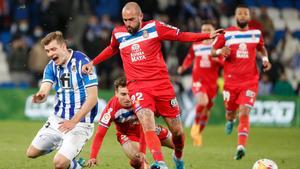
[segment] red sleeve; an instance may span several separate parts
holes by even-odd
[[[201,41],[206,39],[210,39],[210,34],[208,33],[201,33],[183,32],[179,32],[181,31],[177,28],[173,26],[166,24],[162,22],[156,21],[156,26],[158,34],[161,40],[171,40],[185,42],[190,42]]]
[[[105,135],[106,135],[107,129],[107,128],[102,126],[98,126],[98,127],[97,131],[95,135],[91,146],[90,159],[95,158],[96,160],[99,151],[102,145],[103,140]]]
[[[259,42],[257,46],[257,50],[261,51],[264,46],[264,42],[262,34],[261,33]]]
[[[219,35],[214,41],[213,44],[213,48],[216,49],[223,48],[221,47],[225,46],[225,41],[226,43],[225,39],[224,34]]]
[[[146,143],[144,133],[142,126],[140,128],[140,142],[139,140],[140,146],[140,150],[139,151],[145,154],[146,154]]]
[[[191,46],[188,53],[185,58],[182,65],[183,69],[185,70],[190,67],[193,62],[193,61],[195,57],[193,49],[193,47]]]
[[[99,54],[93,59],[93,64],[96,65],[100,63],[105,60],[114,55],[118,52],[118,48],[119,44],[117,40],[114,35],[115,29],[112,34],[111,41],[110,45],[108,46]]]

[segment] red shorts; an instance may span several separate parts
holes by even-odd
[[[193,92],[195,96],[201,92],[202,93],[203,93],[207,94],[209,101],[207,107],[209,110],[213,105],[213,101],[217,93],[217,86],[213,86],[205,85],[204,83],[198,82],[193,82],[192,89]]]
[[[138,81],[132,82],[127,85],[131,98],[133,105],[135,113],[136,112],[143,108],[148,108],[152,110],[155,114],[157,116],[161,116],[171,118],[176,118],[181,115],[180,114],[180,110],[172,84],[168,81],[164,81],[161,83],[153,82],[144,82]],[[145,86],[149,86],[149,83],[150,83],[154,84],[150,87],[143,87]]]
[[[140,140],[139,136],[137,135],[127,135],[119,133],[117,133],[117,138],[118,142],[122,145],[127,142],[130,141],[139,142]]]
[[[239,105],[244,105],[249,107],[253,107],[254,103],[255,103],[258,90],[258,84],[256,83],[254,84],[253,84],[245,86],[233,86],[227,85],[225,84],[223,92],[224,105],[225,105],[226,110],[231,111],[235,111],[238,109]]]

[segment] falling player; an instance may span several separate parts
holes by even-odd
[[[130,160],[130,164],[133,168],[138,169],[143,169],[146,167],[144,158],[145,150],[145,145],[140,146],[141,136],[141,126],[137,118],[132,109],[132,104],[130,99],[128,90],[126,86],[126,80],[123,76],[114,82],[115,96],[111,98],[106,107],[100,116],[99,125],[93,141],[91,146],[90,159],[87,164],[88,167],[91,167],[97,164],[97,155],[100,150],[102,143],[106,133],[112,122],[114,122],[116,127],[117,133],[117,139],[122,146],[123,150],[126,155]],[[173,145],[171,139],[171,133],[165,128],[161,126],[156,126],[156,133],[161,141],[162,145],[173,148]]]
[[[183,62],[182,66],[178,67],[177,73],[181,74],[193,64],[192,76],[193,80],[192,85],[192,90],[196,98],[197,103],[196,104],[195,120],[190,133],[193,140],[193,146],[202,146],[202,138],[201,134],[206,126],[209,116],[211,107],[213,106],[213,100],[217,93],[217,82],[219,70],[223,63],[222,57],[215,58],[211,57],[211,51],[213,39],[208,39],[198,42],[194,42],[189,50],[189,51]],[[201,30],[202,33],[210,33],[215,31],[213,24],[205,21],[202,25]]]
[[[248,23],[250,19],[249,7],[243,6],[238,6],[235,11],[235,18],[238,25],[227,28],[225,34],[219,36],[214,44],[211,52],[213,56],[221,55],[225,56],[224,69],[224,86],[223,97],[226,110],[226,121],[225,131],[227,134],[231,134],[237,113],[239,114],[238,135],[238,142],[237,151],[234,159],[239,160],[245,155],[245,147],[249,132],[250,125],[249,120],[249,113],[254,104],[257,95],[259,74],[258,73],[256,62],[256,49],[261,53],[264,71],[270,70],[271,66],[268,57],[267,51],[264,45],[263,37],[261,31],[256,29],[249,29]]]
[[[122,8],[122,17],[125,25],[116,27],[113,31],[110,45],[103,50],[93,61],[83,67],[83,72],[88,73],[93,70],[93,66],[116,54],[120,50],[123,65],[127,80],[127,86],[134,105],[134,110],[142,126],[144,132],[146,143],[155,161],[152,167],[159,167],[162,169],[168,168],[165,162],[162,154],[160,141],[155,132],[155,115],[164,117],[165,120],[172,134],[172,139],[174,146],[173,160],[177,169],[184,169],[184,163],[182,158],[184,143],[184,134],[181,122],[179,108],[174,90],[170,81],[166,65],[163,58],[161,50],[161,42],[164,40],[174,40],[186,42],[197,41],[213,38],[223,30],[219,30],[209,34],[182,32],[177,28],[155,20],[143,22],[143,15],[139,5],[134,2],[129,2]]]
[[[41,42],[44,47],[47,55],[51,60],[46,67],[44,71],[43,81],[39,90],[32,98],[32,103],[41,103],[46,100],[53,85],[55,85],[56,94],[53,114],[48,119],[44,126],[39,131],[28,148],[26,155],[30,158],[35,158],[49,153],[55,149],[59,149],[55,155],[53,160],[54,168],[59,169],[80,169],[82,164],[81,162],[79,165],[75,158],[79,153],[88,139],[92,136],[94,127],[93,122],[98,110],[97,102],[98,88],[97,90],[98,81],[95,71],[88,75],[81,73],[82,65],[89,62],[89,60],[87,56],[81,52],[68,49],[64,38],[61,32],[57,31],[48,34]]]

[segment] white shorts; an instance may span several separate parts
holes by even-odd
[[[73,159],[78,155],[87,141],[93,135],[94,125],[93,123],[81,123],[81,122],[76,125],[75,128],[70,131],[66,133],[63,133],[58,130],[59,124],[57,123],[64,121],[64,119],[62,119],[56,116],[50,116],[47,121],[41,129],[40,129],[35,137],[32,142],[31,145],[40,150],[47,151],[51,151],[55,149],[58,149],[58,153],[63,155],[71,161]]]

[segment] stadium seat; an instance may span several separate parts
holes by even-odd
[[[275,8],[267,8],[267,12],[269,16],[272,20],[276,20],[281,18],[281,15],[279,9]]]
[[[274,7],[274,4],[272,0],[257,0],[258,5],[261,7],[263,6],[268,7]]]
[[[277,45],[282,38],[284,37],[285,33],[285,31],[283,30],[277,30],[276,32],[275,30],[273,41],[273,45],[276,46],[277,46]]]
[[[300,40],[300,31],[299,30],[294,32],[293,33],[293,37],[294,37]]]
[[[293,20],[289,19],[287,20],[286,21],[287,27],[291,32],[300,31],[300,20]]]
[[[299,11],[293,8],[287,8],[280,10],[282,11],[282,15],[283,19],[288,20],[298,20],[299,18]]]
[[[11,35],[9,31],[2,31],[4,32],[0,32],[0,40],[4,45],[5,46],[6,46],[10,43],[11,39]]]
[[[280,9],[289,8],[293,8],[293,1],[291,0],[275,0],[275,4],[277,8],[278,7]],[[295,0],[297,1],[299,0]]]
[[[285,30],[286,26],[286,21],[279,18],[275,18],[277,19],[273,19],[273,22],[275,30]]]
[[[296,9],[300,11],[300,1],[299,0],[295,0],[294,4],[295,2],[294,6],[296,7]]]
[[[257,7],[257,2],[256,4],[255,0],[245,0],[244,2],[248,7],[252,8],[253,7]]]

